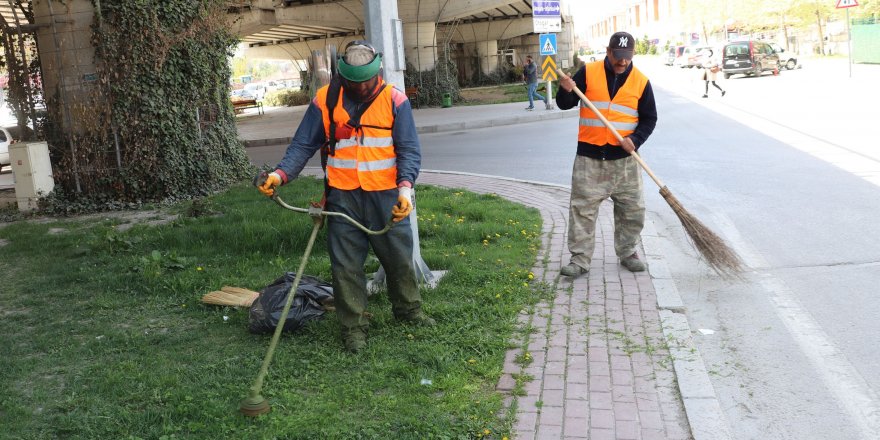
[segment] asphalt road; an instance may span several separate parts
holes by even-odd
[[[686,208],[724,237],[743,257],[752,270],[742,282],[722,281],[697,260],[676,217],[647,181],[649,217],[665,237],[663,251],[687,307],[690,325],[736,439],[880,439],[880,354],[880,301],[876,294],[880,279],[880,224],[875,220],[880,210],[880,156],[860,123],[871,125],[870,90],[855,95],[856,85],[841,78],[841,88],[813,93],[815,86],[847,72],[844,63],[842,72],[829,65],[755,78],[735,78],[722,82],[729,94],[702,100],[702,82],[694,80],[698,72],[652,66],[661,120],[654,134],[642,151],[643,157]],[[572,118],[531,124],[422,136],[425,168],[499,175],[568,185],[577,126]]]

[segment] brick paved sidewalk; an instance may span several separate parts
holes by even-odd
[[[663,335],[654,286],[648,272],[634,274],[621,267],[614,252],[611,204],[605,202],[600,210],[597,246],[589,275],[573,279],[559,276],[560,267],[569,259],[566,243],[569,192],[567,188],[482,176],[423,171],[418,183],[465,189],[480,193],[492,193],[521,204],[539,209],[543,219],[543,244],[533,271],[537,280],[551,286],[555,293],[553,300],[539,303],[532,313],[520,315],[520,325],[535,327],[527,346],[532,362],[524,367],[514,361],[522,352],[517,348],[508,352],[498,390],[513,391],[518,376],[524,374],[532,378],[524,387],[525,396],[509,396],[507,404],[515,404],[517,419],[513,426],[514,439],[692,439],[676,380],[672,360]]]

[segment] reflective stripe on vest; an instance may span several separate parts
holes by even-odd
[[[350,138],[338,140],[333,156],[328,157],[326,171],[329,186],[337,189],[350,190],[361,188],[368,191],[378,191],[396,188],[397,172],[396,161],[391,130],[394,121],[392,105],[392,87],[387,87],[382,83],[383,90],[366,111],[361,115],[360,122],[361,126],[353,130]],[[329,138],[330,115],[326,103],[327,85],[317,91],[315,100],[322,113],[325,135]],[[343,107],[343,93],[340,93],[339,100],[334,110],[334,117],[337,126],[342,126],[348,122],[350,117]]]
[[[638,102],[643,92],[648,80],[642,73],[633,66],[625,82],[618,90],[612,101],[607,86],[604,60],[586,64],[585,69],[585,79],[588,86],[585,95],[596,107],[600,112],[617,130],[622,137],[632,134],[638,125]],[[581,102],[578,141],[600,146],[608,144],[620,145],[615,136],[593,112],[589,107]]]

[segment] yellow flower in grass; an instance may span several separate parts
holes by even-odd
[[[533,273],[531,272],[529,272],[528,277],[529,280],[533,280],[535,277]]]
[[[199,271],[203,271],[203,267],[199,266],[195,268],[197,269],[195,270]]]
[[[476,364],[477,361],[474,359],[472,358],[467,361],[467,362],[472,365]]]

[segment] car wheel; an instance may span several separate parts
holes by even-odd
[[[794,70],[796,67],[796,61],[793,59],[789,59],[786,63],[785,67],[786,67],[787,70]]]
[[[761,76],[761,75],[763,71],[763,67],[761,64],[757,64],[757,62],[754,67],[753,74],[753,75],[757,77]]]
[[[724,73],[724,77],[725,79],[729,79],[731,75],[730,73]]]

